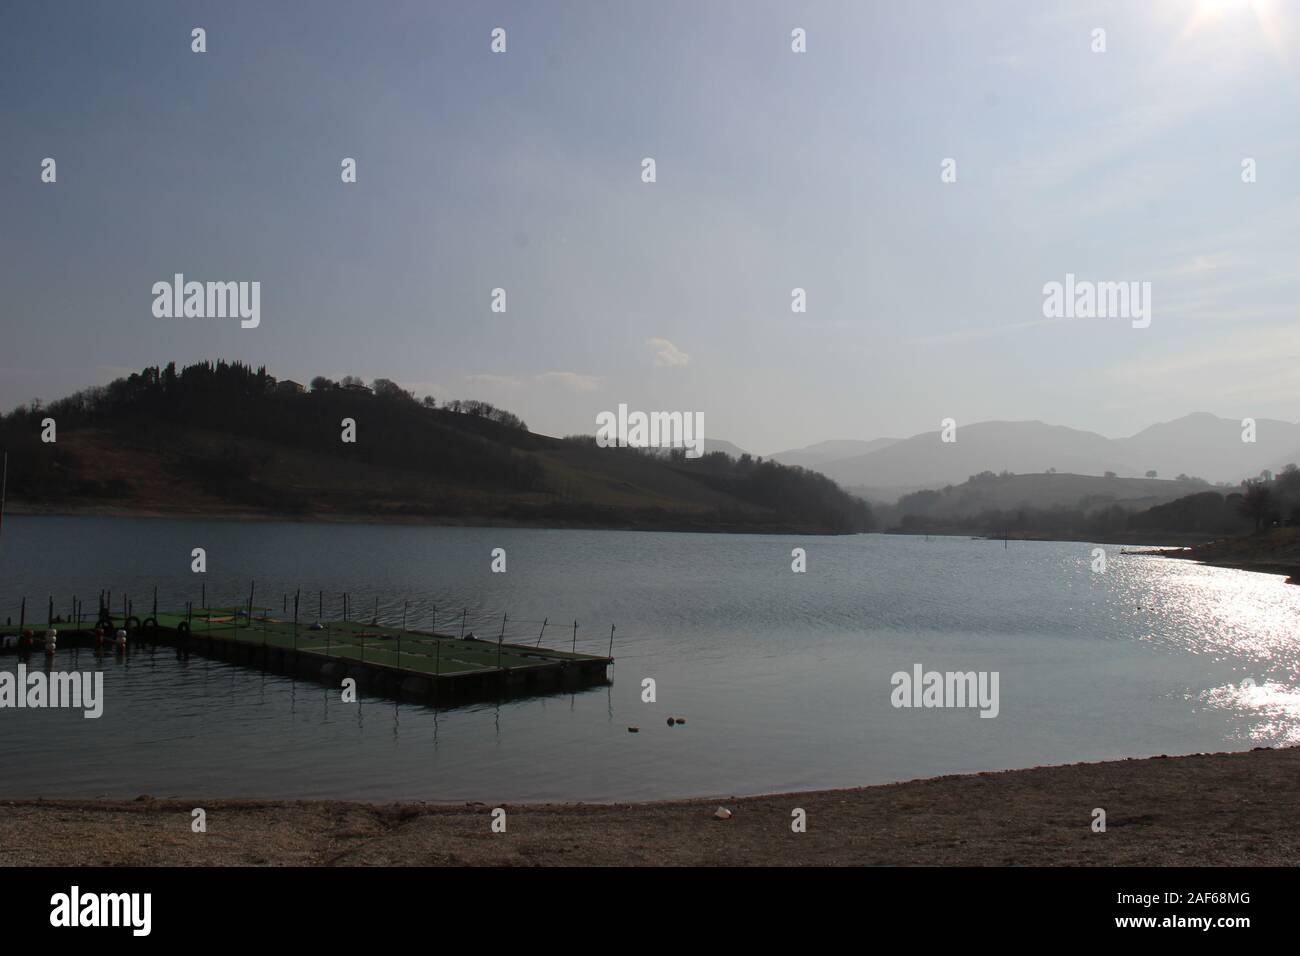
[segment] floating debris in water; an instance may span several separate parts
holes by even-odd
[[[629,726],[627,729],[629,733],[639,733],[639,727],[633,726]]]

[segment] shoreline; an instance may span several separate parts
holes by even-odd
[[[348,801],[234,800],[0,800],[0,866],[347,865],[1068,865],[1297,865],[1300,861],[1300,747],[1221,753],[1150,757],[929,778],[868,787],[727,798],[603,804],[505,804],[507,832],[492,833],[493,803],[367,803]],[[206,812],[207,833],[191,832],[192,811],[199,806]],[[790,825],[795,808],[806,811],[807,832],[793,833]],[[1106,833],[1092,831],[1094,809],[1106,810]],[[720,805],[733,811],[729,820],[713,816]]]
[[[454,528],[513,528],[531,530],[576,530],[714,534],[793,535],[835,536],[861,534],[871,532],[779,525],[766,527],[721,524],[707,527],[669,522],[658,524],[535,521],[469,515],[371,514],[335,513],[276,513],[234,509],[216,513],[179,510],[129,508],[110,506],[61,506],[35,507],[29,504],[11,501],[6,508],[6,517],[58,517],[155,519],[268,523],[441,527]]]
[[[1280,561],[1273,553],[1262,557],[1261,542],[1252,536],[1208,538],[1204,535],[1190,534],[1138,535],[1126,534],[1097,537],[1087,537],[1066,535],[1057,537],[1024,536],[1008,537],[1010,542],[1069,542],[1138,549],[1120,551],[1125,556],[1160,557],[1191,562],[1211,567],[1227,568],[1276,575],[1292,576],[1300,580],[1300,555],[1293,547],[1283,552]],[[966,532],[922,532],[887,530],[879,533],[900,536],[952,537],[995,542],[1003,539],[993,535],[972,535]]]

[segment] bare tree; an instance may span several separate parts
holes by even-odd
[[[1264,520],[1269,511],[1272,504],[1272,493],[1270,489],[1262,480],[1248,480],[1244,482],[1245,488],[1239,508],[1242,515],[1254,520],[1256,533],[1260,530]]]

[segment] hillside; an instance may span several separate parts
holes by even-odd
[[[891,532],[935,534],[971,534],[1031,538],[1163,544],[1202,542],[1216,535],[1232,545],[1235,562],[1263,548],[1269,532],[1300,528],[1300,466],[1289,464],[1279,474],[1216,488],[1196,480],[1103,478],[1066,474],[1012,475],[977,474],[962,484],[904,495],[896,504],[877,506],[874,515]],[[1256,562],[1281,566],[1295,554],[1267,554]]]
[[[1196,412],[1172,421],[1153,425],[1128,438],[1112,439],[1090,432],[1035,421],[959,423],[956,442],[943,443],[937,430],[901,440],[833,441],[773,455],[772,459],[819,471],[870,500],[890,502],[912,492],[955,483],[981,471],[1039,473],[1049,470],[1101,477],[1108,471],[1127,477],[1143,476],[1152,471],[1163,477],[1192,476],[1211,482],[1237,482],[1265,471],[1277,472],[1287,463],[1300,460],[1300,424],[1270,419],[1257,419],[1253,441],[1243,441],[1242,421]]]
[[[153,368],[42,407],[19,409],[0,420],[0,443],[9,453],[10,511],[378,518],[437,522],[696,530],[843,532],[870,528],[870,507],[813,472],[714,453],[695,460],[628,449],[597,448],[591,440],[562,440],[534,434],[517,417],[482,402],[420,402],[388,381],[377,380],[375,390],[326,384],[304,393],[240,364],[206,363],[179,370]],[[57,441],[41,442],[42,420],[55,419]],[[343,442],[342,420],[355,420],[356,442]]]
[[[1094,433],[1036,422],[983,422],[958,427],[955,442],[943,443],[938,432],[920,434],[862,455],[820,465],[817,469],[844,486],[935,487],[958,482],[983,471],[1027,473],[1041,473],[1052,467],[1061,472],[1102,475],[1107,471],[1130,474],[1132,469],[1107,438]]]
[[[963,518],[994,510],[1077,508],[1087,513],[1110,507],[1119,507],[1131,511],[1141,511],[1207,490],[1207,484],[1193,481],[1138,478],[1109,478],[1072,474],[1034,474],[995,476],[986,473],[961,484],[933,492],[920,492],[901,498],[895,510],[898,514],[922,514],[935,519]]]
[[[1115,440],[1123,453],[1139,467],[1170,475],[1182,472],[1207,478],[1212,481],[1235,481],[1258,475],[1262,470],[1278,471],[1287,463],[1300,459],[1300,424],[1268,419],[1257,419],[1255,442],[1242,442],[1242,421],[1222,418],[1206,413],[1194,413],[1175,420],[1151,426],[1131,437]]]
[[[769,457],[780,463],[814,469],[831,462],[861,456],[896,443],[899,439],[887,438],[880,438],[869,441],[853,440],[831,440],[821,442],[802,448],[777,453]]]

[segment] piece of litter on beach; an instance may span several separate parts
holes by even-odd
[[[629,733],[638,733],[640,727],[630,726],[627,728]]]
[[[668,718],[667,719],[667,725],[671,727],[675,724],[674,718],[670,717]]]
[[[720,806],[715,812],[714,816],[719,819],[727,819],[731,818],[733,814],[730,810]]]
[[[676,724],[685,724],[687,719],[678,717],[679,718],[674,718]]]

